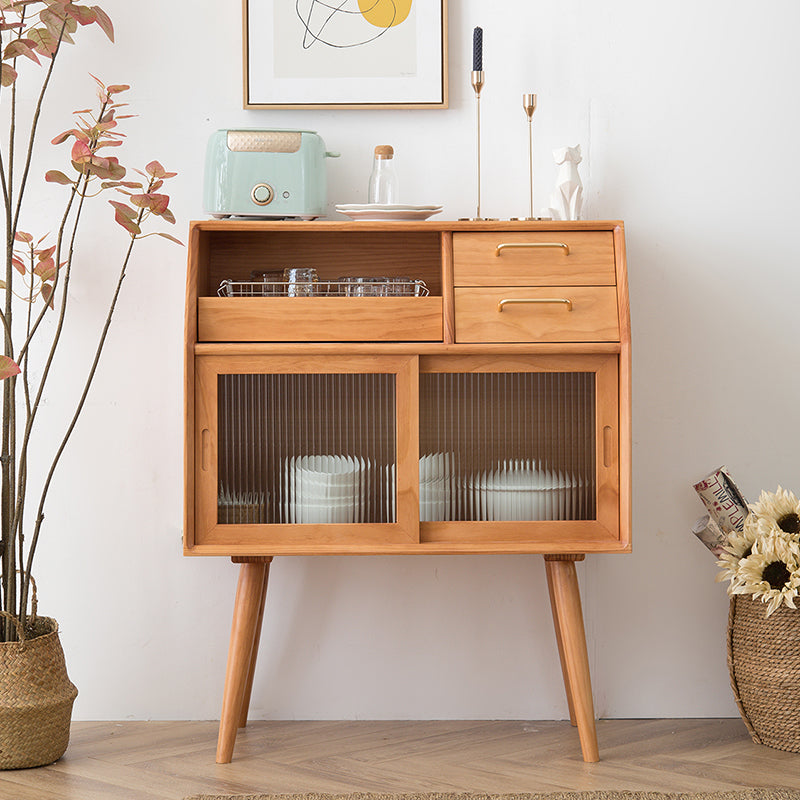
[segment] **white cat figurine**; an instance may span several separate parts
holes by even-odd
[[[582,161],[580,144],[574,147],[562,147],[553,151],[554,159],[559,168],[557,176],[556,187],[550,198],[549,216],[556,220],[575,220],[580,219],[584,189],[576,166]]]

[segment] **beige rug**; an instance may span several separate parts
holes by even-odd
[[[750,788],[736,791],[689,793],[674,793],[631,791],[609,791],[563,792],[535,794],[525,793],[509,794],[461,793],[400,793],[396,794],[378,793],[327,794],[313,793],[296,794],[194,795],[184,800],[800,800],[800,790],[757,788]]]

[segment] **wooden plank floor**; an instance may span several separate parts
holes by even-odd
[[[800,789],[800,756],[753,744],[739,719],[689,720],[599,720],[600,764],[583,764],[576,731],[567,722],[479,721],[364,721],[252,722],[239,734],[232,764],[215,765],[217,722],[76,722],[68,752],[60,762],[40,769],[0,772],[0,800],[181,800],[187,795],[204,793],[243,794],[258,792],[444,791],[509,792],[536,792],[601,789],[671,791],[721,791],[750,785]]]

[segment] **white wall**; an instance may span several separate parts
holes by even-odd
[[[110,82],[131,82],[128,153],[141,165],[155,157],[180,174],[171,187],[179,234],[184,240],[189,219],[201,218],[202,165],[206,138],[216,128],[245,125],[312,128],[344,157],[329,164],[330,203],[364,201],[372,147],[392,142],[407,202],[445,203],[444,219],[474,214],[474,101],[468,81],[473,26],[484,26],[486,83],[483,95],[484,179],[483,212],[498,217],[526,215],[527,130],[520,94],[538,92],[535,125],[537,208],[545,204],[555,173],[550,150],[564,144],[582,144],[588,216],[626,222],[634,345],[634,554],[591,557],[580,568],[598,715],[613,717],[734,716],[723,644],[727,601],[712,558],[688,531],[702,511],[690,484],[725,462],[750,498],[779,484],[798,489],[800,241],[796,235],[800,111],[795,101],[800,7],[795,1],[649,4],[631,0],[555,3],[450,1],[450,109],[430,111],[242,111],[240,2],[105,0],[117,28],[117,45],[106,44],[98,30],[81,31],[85,46],[68,53],[45,121],[47,137],[68,126],[66,114],[85,105],[93,90],[89,70]],[[182,417],[182,329],[185,250],[153,238],[140,246],[89,407],[68,453],[49,504],[38,571],[42,610],[59,617],[71,675],[80,690],[75,712],[78,719],[216,718],[219,712],[236,569],[226,560],[181,557]],[[280,558],[273,565],[252,713],[269,718],[561,718],[566,713],[541,558],[530,557]],[[108,271],[125,237],[98,225],[83,238],[82,257],[88,282],[75,287],[69,347],[89,346],[100,318]],[[41,190],[41,228],[54,187]],[[41,158],[43,170],[64,158],[60,151]],[[65,392],[78,389],[78,379],[64,370]]]

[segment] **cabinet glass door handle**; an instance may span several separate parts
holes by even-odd
[[[567,311],[572,311],[572,300],[565,298],[518,298],[514,299],[503,299],[498,302],[498,313],[503,311],[504,306],[512,304],[561,304],[565,305]]]
[[[211,438],[210,429],[203,429],[201,433],[201,447],[200,462],[202,471],[206,472],[209,468],[209,458]]]
[[[569,255],[570,251],[568,244],[561,242],[521,242],[519,243],[499,243],[496,247],[495,256],[500,256],[504,250],[521,249],[554,248],[559,248],[563,250],[565,255]]]

